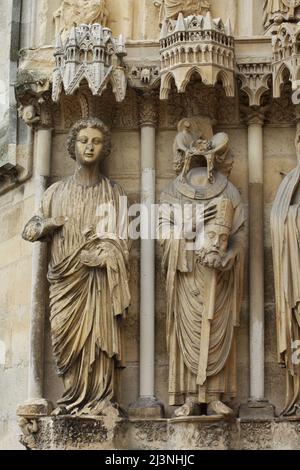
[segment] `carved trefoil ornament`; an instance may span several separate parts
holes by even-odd
[[[261,106],[261,98],[264,93],[269,90],[269,81],[272,74],[272,67],[271,62],[263,61],[256,61],[258,62],[246,63],[239,63],[237,66],[238,72],[238,76],[241,81],[241,88],[247,95],[249,99],[249,106]]]
[[[285,81],[285,77],[288,71],[293,90],[297,90],[300,77],[300,25],[291,23],[283,23],[279,28],[276,35],[273,38],[273,62],[272,66],[273,70],[273,94],[274,98],[279,98],[281,94],[281,87]]]
[[[53,101],[57,102],[59,100],[63,87],[66,95],[73,95],[80,85],[85,79],[93,95],[100,96],[110,82],[111,86],[118,102],[124,101],[127,87],[127,82],[123,60],[126,55],[125,45],[122,34],[117,40],[112,37],[112,31],[108,28],[102,27],[100,24],[88,25],[83,24],[77,27],[73,27],[64,45],[60,35],[57,36],[55,52],[55,59],[56,65],[53,75]]]
[[[135,64],[130,68],[128,76],[130,85],[134,88],[154,88],[158,86],[160,79],[160,68],[159,64],[147,64],[147,65],[138,63],[140,64]]]
[[[167,19],[162,26],[160,41],[161,71],[161,99],[168,99],[173,79],[179,93],[184,93],[189,82],[195,72],[199,74],[204,84],[209,85],[214,85],[220,80],[223,84],[227,96],[233,97],[235,92],[234,71],[235,63],[234,56],[234,40],[229,19],[225,26],[221,19],[213,19],[209,11],[205,16],[192,15],[185,18],[181,12],[177,20]]]

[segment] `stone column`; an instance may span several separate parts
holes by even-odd
[[[155,242],[155,219],[152,207],[155,203],[155,187],[156,181],[155,162],[157,111],[157,98],[155,94],[149,93],[144,93],[140,99],[141,154],[141,203],[143,208],[141,211],[141,230],[140,293],[140,396],[137,402],[130,406],[129,412],[131,416],[145,418],[153,418],[162,416],[162,405],[155,399]]]
[[[265,352],[264,329],[265,322],[264,317],[264,176],[263,133],[264,117],[263,113],[253,110],[250,107],[248,117],[248,158],[249,180],[249,304],[250,326],[250,399],[247,405],[242,406],[240,412],[240,417],[265,418],[274,416],[274,408],[265,400],[264,373]]]
[[[28,396],[29,400],[43,399],[44,341],[45,309],[45,305],[47,266],[47,244],[38,242],[33,245],[32,258],[32,278],[31,301],[30,349]],[[47,188],[48,177],[50,176],[50,168],[52,137],[52,129],[40,129],[36,131],[35,140],[36,144],[35,157],[35,169],[34,173],[35,183],[35,213],[39,210],[44,193]]]
[[[250,312],[250,400],[256,402],[264,400],[264,232],[263,169],[263,120],[257,113],[248,120],[248,152],[249,174],[249,290]]]
[[[52,409],[52,404],[44,399],[44,392],[43,388],[44,376],[44,341],[45,319],[47,300],[47,244],[38,242],[33,245],[32,254],[32,275],[31,298],[30,344],[29,359],[28,386],[28,401],[24,404],[18,406],[17,413],[19,417],[27,419],[33,417],[49,415]],[[34,170],[33,174],[35,185],[35,212],[37,213],[41,206],[43,195],[47,188],[50,175],[50,171],[52,147],[52,126],[51,113],[49,110],[49,104],[40,97],[40,113],[37,117],[37,121],[34,125],[35,132],[34,143]]]

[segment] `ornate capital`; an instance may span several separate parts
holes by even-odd
[[[27,125],[36,130],[40,128],[51,128],[53,124],[52,108],[53,104],[51,97],[50,84],[48,79],[36,79],[31,81],[29,76],[26,82],[19,83],[16,87],[16,94],[19,105],[19,116],[25,123]]]
[[[248,126],[256,124],[257,125],[263,126],[266,118],[266,114],[269,108],[268,106],[264,107],[256,108],[258,107],[246,107],[242,105],[241,107],[241,111],[245,122],[246,122]]]
[[[150,127],[156,127],[158,122],[158,97],[156,93],[152,92],[147,92],[149,93],[144,93],[140,95],[139,102],[139,112],[140,126],[143,127],[147,126]]]

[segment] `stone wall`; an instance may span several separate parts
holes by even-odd
[[[0,86],[0,160],[5,151],[7,143],[8,118],[9,98],[9,92],[10,50],[12,11],[12,1],[1,1],[0,6],[0,30],[8,33],[3,36],[3,46],[0,51],[0,67],[1,71]]]
[[[25,401],[27,397],[27,381],[29,354],[29,341],[32,246],[21,239],[22,228],[34,211],[34,180],[29,180],[0,196],[0,442],[0,448],[18,448],[18,430],[15,417],[17,404]],[[266,398],[275,405],[277,412],[283,407],[285,388],[284,372],[277,365],[274,303],[273,274],[269,221],[271,206],[282,177],[281,172],[286,173],[294,167],[296,159],[294,147],[295,125],[288,111],[290,105],[278,100],[273,106],[264,128],[265,267],[266,369]],[[105,108],[107,98],[99,101],[99,110],[113,108],[115,116],[112,121],[112,153],[104,168],[104,174],[122,185],[131,203],[140,201],[140,133],[135,92],[129,91],[124,104],[111,104]],[[158,11],[151,0],[107,0],[110,13],[108,26],[112,28],[115,37],[122,32],[128,40],[128,58],[133,61],[147,60],[159,60],[158,37]],[[217,130],[227,132],[235,162],[230,179],[240,190],[244,204],[248,209],[248,168],[247,127],[241,116],[238,99],[224,99],[219,92],[216,104]],[[137,399],[139,392],[139,242],[134,242],[131,254],[131,281],[132,301],[125,327],[125,340],[127,367],[122,375],[122,404],[126,407]],[[20,67],[39,68],[49,72],[53,67],[53,53],[54,31],[53,12],[60,6],[60,0],[39,0],[35,21],[30,20],[28,10],[24,6],[21,36],[23,45],[28,45],[33,26],[36,31],[33,50],[25,53]],[[228,0],[229,7],[224,8],[225,0],[213,0],[213,17],[221,16],[225,21],[228,14],[233,20],[237,41],[237,48],[244,57],[261,55],[260,45],[250,38],[262,34],[262,2],[254,0]],[[188,89],[185,96],[189,98],[180,109],[177,102],[160,105],[160,115],[156,146],[157,182],[157,199],[162,189],[175,177],[172,166],[172,146],[178,120],[191,112],[188,105],[192,91]],[[156,397],[165,404],[168,418],[173,413],[168,406],[167,386],[168,370],[165,325],[166,297],[160,268],[161,252],[157,244],[156,274]],[[72,173],[74,164],[67,155],[65,144],[67,133],[72,122],[77,116],[73,101],[65,100],[54,128],[51,170],[51,181],[56,181]],[[246,262],[245,273],[245,288],[240,328],[238,332],[238,370],[239,394],[234,404],[236,409],[249,398],[249,343],[248,266]],[[8,97],[10,30],[12,0],[0,0],[0,30],[6,32],[0,50],[0,147],[5,112],[9,105]],[[49,325],[47,321],[45,345],[45,398],[55,402],[62,392],[62,385],[55,373],[51,348]],[[263,49],[267,41],[262,37]],[[202,109],[207,114],[207,109],[202,103]],[[207,98],[205,89],[201,97]]]

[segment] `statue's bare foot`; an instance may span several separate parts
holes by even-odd
[[[185,417],[192,416],[193,414],[194,408],[194,404],[192,401],[188,400],[187,400],[185,404],[179,408],[175,410],[174,415],[177,417]]]
[[[229,417],[233,415],[233,410],[220,401],[213,401],[208,405],[207,414],[210,416],[217,415],[221,415],[225,417]]]

